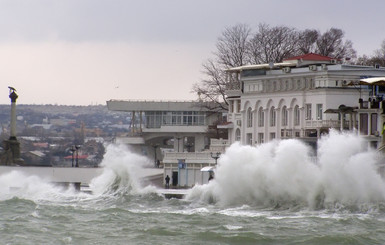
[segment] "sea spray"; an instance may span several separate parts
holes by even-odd
[[[129,150],[127,146],[112,144],[108,146],[101,165],[103,168],[103,173],[99,176],[93,179],[90,184],[92,191],[91,195],[86,193],[77,191],[72,185],[66,186],[61,186],[50,182],[50,179],[43,179],[34,175],[28,176],[18,171],[13,171],[0,176],[0,200],[7,200],[15,197],[35,201],[44,201],[59,203],[65,203],[70,200],[70,204],[85,200],[96,198],[102,194],[113,195],[117,193],[126,194],[132,194],[155,193],[155,188],[150,186],[142,187],[140,181],[136,175],[137,171],[146,166],[152,166],[150,162],[147,158],[134,153]]]
[[[378,156],[374,150],[367,147],[367,142],[362,138],[352,133],[339,133],[332,131],[329,135],[323,136],[319,142],[318,154],[321,173],[320,180],[325,196],[325,202],[340,202],[344,204],[365,203],[376,202],[385,200],[385,186],[384,181],[381,177],[376,168]]]
[[[221,205],[238,205],[247,204],[251,205],[280,206],[292,207],[298,205],[314,208],[325,207],[329,205],[358,205],[385,201],[385,183],[376,170],[377,153],[367,148],[364,140],[353,133],[341,133],[331,130],[330,134],[324,137],[319,141],[318,158],[316,162],[312,150],[304,143],[298,140],[278,140],[259,145],[255,147],[241,145],[237,143],[231,145],[219,160],[214,180],[208,184],[194,187],[187,197],[188,200],[198,200],[208,202],[215,202]]]
[[[76,192],[73,186],[66,188],[54,184],[49,182],[48,180],[42,179],[36,176],[27,176],[17,171],[14,171],[7,173],[0,176],[0,200],[5,200],[10,199],[15,197],[34,201],[38,200],[55,201],[59,199],[65,200],[68,197],[73,196]]]
[[[119,144],[110,144],[107,149],[101,164],[104,169],[102,174],[91,181],[90,186],[94,194],[98,195],[99,194],[119,192],[124,193],[136,193],[144,191],[146,190],[141,186],[140,181],[136,175],[139,170],[144,167],[152,166],[148,158],[131,152],[127,146]]]

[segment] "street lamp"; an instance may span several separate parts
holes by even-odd
[[[76,163],[75,167],[79,167],[79,163],[78,160],[79,160],[78,157],[79,159],[78,150],[79,150],[81,146],[79,145],[75,145],[76,153]]]
[[[75,147],[73,144],[69,150],[71,152],[72,158],[72,167],[74,167],[74,154],[76,151]]]
[[[220,152],[216,152],[214,155],[212,151],[210,154],[213,159],[215,159],[215,164],[217,164],[217,160],[220,158],[221,153]]]
[[[159,144],[153,144],[152,146],[154,149],[154,164],[156,168],[158,164],[157,163],[157,150],[156,150],[159,146]]]

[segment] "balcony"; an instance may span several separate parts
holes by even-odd
[[[309,120],[305,121],[305,127],[306,129],[315,128],[340,128],[341,124],[340,120]],[[343,127],[345,128],[349,128],[349,123],[348,121],[344,121],[344,123]]]
[[[192,133],[204,133],[206,132],[208,127],[203,125],[163,125],[158,128],[144,128],[141,130],[145,133]]]

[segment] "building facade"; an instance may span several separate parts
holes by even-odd
[[[126,112],[130,112],[131,118],[131,123],[130,134],[116,136],[116,142],[126,144],[137,153],[147,156],[149,159],[154,161],[154,166],[163,168],[163,182],[167,175],[170,179],[170,185],[172,188],[191,187],[197,184],[207,183],[210,175],[212,171],[200,171],[205,167],[214,168],[216,164],[215,156],[224,151],[227,142],[223,140],[213,140],[208,138],[208,129],[222,120],[222,112],[213,112],[209,110],[210,106],[203,102],[189,101],[141,101],[111,100],[106,102],[109,110]],[[213,152],[216,155],[212,157]],[[157,164],[159,160],[159,167]]]
[[[361,101],[368,100],[372,92],[368,86],[357,85],[361,79],[366,77],[385,76],[385,68],[377,67],[358,66],[343,64],[342,61],[315,54],[309,54],[284,60],[283,63],[252,65],[233,68],[228,70],[228,78],[233,86],[226,92],[229,104],[228,119],[229,124],[223,126],[229,129],[229,142],[239,141],[243,144],[259,144],[276,139],[299,138],[310,143],[315,143],[322,133],[327,133],[330,128],[335,128],[341,130],[351,130],[362,127],[363,121],[358,120],[356,109]]]

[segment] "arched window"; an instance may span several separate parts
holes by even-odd
[[[252,108],[249,107],[247,111],[247,127],[252,127],[253,123],[253,117]]]
[[[294,125],[296,125],[296,126],[300,124],[300,112],[299,107],[297,104],[294,109]]]
[[[272,106],[270,110],[270,126],[276,126],[276,112],[274,106]]]
[[[258,111],[258,126],[263,127],[264,125],[264,112],[261,106]]]
[[[235,137],[235,141],[240,141],[241,139],[241,133],[239,127],[237,130],[236,128]]]
[[[288,111],[286,106],[283,106],[282,111],[282,126],[288,126]]]

